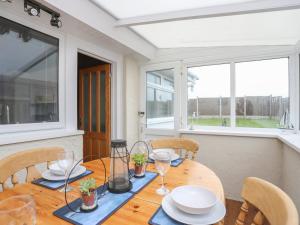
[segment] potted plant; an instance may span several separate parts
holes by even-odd
[[[96,182],[94,178],[91,178],[83,180],[80,183],[80,193],[81,191],[82,204],[81,209],[87,211],[89,211],[95,209],[97,206],[97,197]]]
[[[147,160],[147,158],[145,154],[143,153],[137,153],[135,154],[134,154],[132,158],[134,162],[134,167],[135,177],[143,177],[145,174],[145,168]]]

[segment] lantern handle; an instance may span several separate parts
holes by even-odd
[[[139,143],[143,143],[146,147],[147,151],[147,160],[145,169],[147,169],[149,157],[149,151],[150,153],[149,147],[146,141],[138,140],[140,141],[136,141],[131,148],[129,154],[131,158],[132,149],[133,150],[135,146]],[[130,173],[130,172],[129,170],[130,178],[131,179],[134,175],[134,173]]]
[[[68,200],[67,199],[67,193],[66,191],[67,185],[69,182],[70,177],[72,173],[76,167],[81,162],[89,157],[99,157],[96,155],[89,155],[79,160],[76,163],[72,168],[65,182],[65,189],[64,187],[65,192],[64,194],[65,202],[67,206],[69,209],[70,210],[75,213],[82,213],[84,212],[74,210],[69,204]],[[106,173],[106,167],[104,162],[101,157],[99,159],[101,162],[103,166],[104,170],[104,179],[102,187],[101,194],[98,196],[97,194],[97,200],[99,199],[102,193],[104,193],[106,186],[107,188],[106,182],[107,178]]]

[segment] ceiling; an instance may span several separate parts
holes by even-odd
[[[236,15],[221,16],[215,17],[190,19],[166,22],[153,23],[129,26],[135,31],[158,48],[200,47],[238,46],[267,45],[292,45],[297,43],[300,39],[300,27],[298,21],[300,21],[300,9],[287,10]],[[258,2],[258,0],[187,0],[184,1],[180,0],[128,0],[124,1],[114,0],[92,0],[102,8],[118,19],[124,19],[148,15],[152,15],[178,11],[209,7],[215,7],[233,4],[240,4],[252,2]]]
[[[190,9],[221,5],[228,4],[248,2],[254,1],[256,0],[183,0],[124,0],[122,1],[118,0],[93,0],[98,4],[107,11],[115,17],[119,19],[129,18],[131,17],[147,15],[176,11]]]

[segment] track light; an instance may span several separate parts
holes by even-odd
[[[40,12],[40,9],[38,8],[33,7],[28,9],[27,10],[28,14],[31,16],[39,16]]]
[[[50,24],[58,28],[62,27],[62,23],[60,19],[60,14],[57,12],[38,2],[34,0],[24,0],[24,10],[31,16],[38,16],[40,15],[40,11],[42,10],[51,15]],[[0,0],[0,1],[4,1],[2,0]],[[12,0],[7,0],[10,1]]]
[[[58,28],[62,27],[62,23],[58,16],[54,15],[52,15],[50,22],[51,25],[57,27]]]

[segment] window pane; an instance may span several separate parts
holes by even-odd
[[[36,123],[39,122],[55,122],[59,120],[58,107],[58,47],[59,43],[58,39],[52,37],[36,31],[6,19],[0,17],[0,26],[1,30],[0,39],[0,44],[1,48],[0,53],[0,124]]]
[[[236,125],[239,127],[270,128],[286,127],[289,123],[289,93],[288,58],[277,59],[236,63]]]
[[[147,72],[147,96],[146,106],[147,114],[146,112],[147,118],[147,128],[167,128],[174,129],[174,69],[167,69],[163,70]],[[165,82],[160,82],[163,80]]]
[[[105,132],[106,130],[106,73],[105,71],[101,71],[100,76],[100,128],[101,132]]]
[[[84,130],[89,130],[89,114],[90,116],[89,109],[90,111],[89,106],[89,74],[87,73],[83,75],[84,79],[84,86],[83,90],[84,96]]]
[[[91,90],[92,88],[91,93],[92,102],[91,104],[92,112],[91,114],[92,132],[97,132],[97,101],[97,95],[96,80],[96,76],[97,76],[96,72],[93,72],[91,75],[92,79]]]
[[[230,126],[230,64],[223,64],[221,65],[216,65],[196,67],[192,67],[188,68],[188,125],[191,127],[196,128],[200,126]]]

